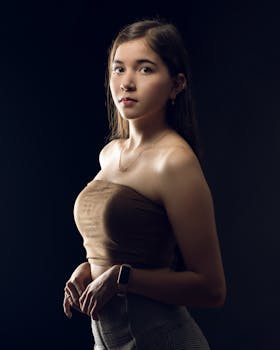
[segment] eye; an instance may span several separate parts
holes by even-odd
[[[115,73],[117,73],[118,74],[123,72],[124,71],[123,67],[119,66],[116,66],[112,68],[112,72]]]
[[[153,71],[152,68],[151,68],[147,66],[143,66],[142,68],[141,66],[141,70],[140,68],[141,72],[142,72],[146,74],[151,73]]]

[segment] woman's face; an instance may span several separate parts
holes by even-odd
[[[112,63],[110,75],[110,88],[114,102],[122,117],[126,119],[147,118],[152,118],[165,117],[166,103],[174,94],[174,84],[167,67],[163,62],[158,54],[151,49],[144,38],[140,38],[121,44],[117,49]]]

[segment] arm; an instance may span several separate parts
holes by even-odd
[[[143,295],[167,303],[195,306],[203,306],[214,307],[223,305],[226,293],[226,286],[219,244],[216,229],[213,204],[211,194],[199,164],[195,156],[186,154],[185,150],[176,148],[168,157],[159,175],[160,194],[184,260],[190,271],[177,272],[166,270],[151,270],[133,269],[128,287],[129,292]]]
[[[150,270],[134,269],[133,267],[128,287],[128,292],[139,294],[166,303],[189,306],[206,307],[218,307],[223,305],[224,301],[224,296],[214,291],[208,290],[202,277],[198,274],[191,271],[176,272],[164,270]]]

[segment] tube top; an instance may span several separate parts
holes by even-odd
[[[97,265],[110,265],[127,263],[137,268],[155,268],[170,267],[174,256],[174,250],[176,242],[173,232],[164,207],[148,198],[139,192],[128,186],[103,180],[93,180],[80,192],[76,199],[74,206],[74,218],[78,229],[83,238],[83,244],[86,250],[87,258]]]

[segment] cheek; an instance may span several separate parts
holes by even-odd
[[[167,80],[161,81],[163,80],[155,80],[149,82],[146,87],[146,90],[150,96],[159,101],[159,100],[166,101],[169,97],[171,90],[171,83]]]

